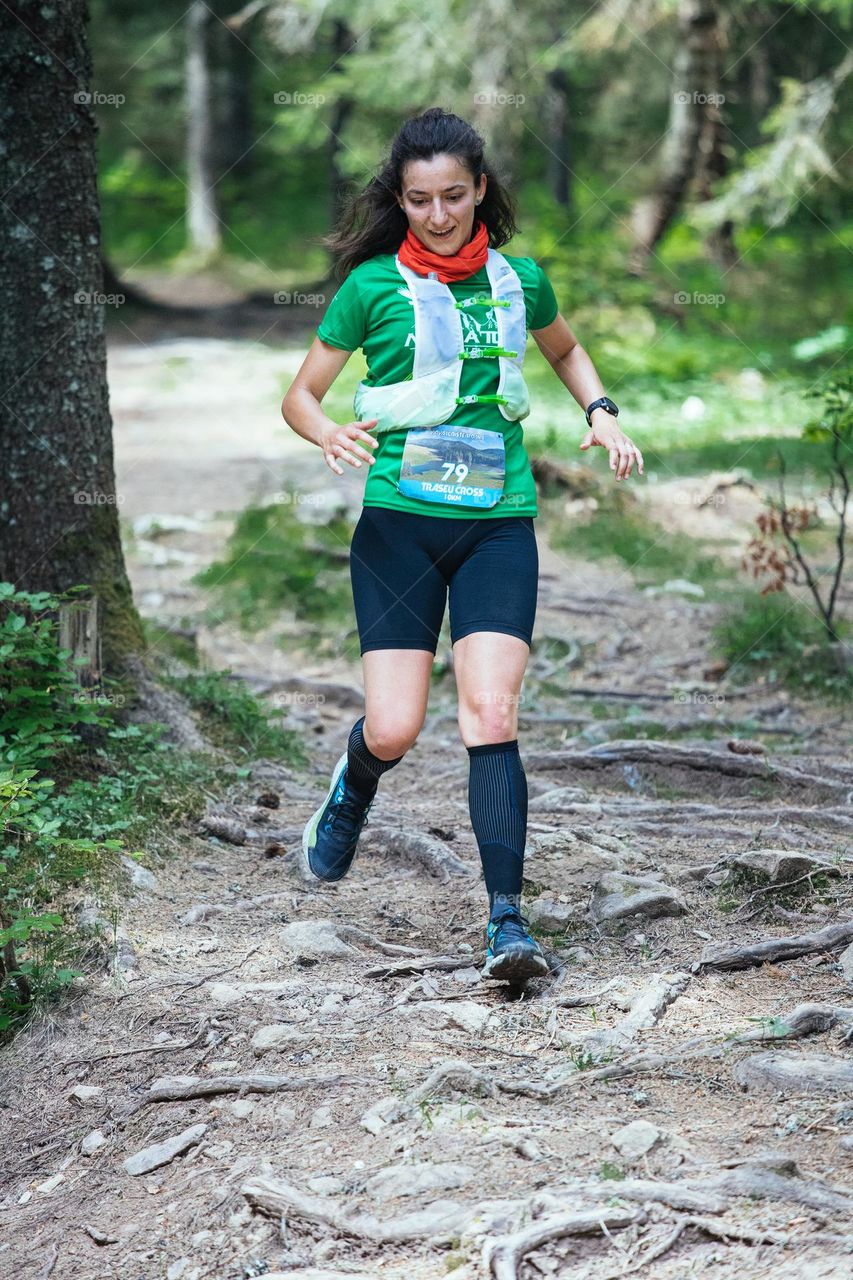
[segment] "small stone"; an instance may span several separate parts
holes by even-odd
[[[295,956],[311,959],[340,959],[357,957],[360,953],[339,937],[335,923],[327,919],[293,922],[282,927],[278,935],[279,941],[283,949]]]
[[[547,932],[563,932],[569,924],[573,915],[572,909],[566,904],[543,897],[535,900],[527,906],[527,915],[532,924]]]
[[[107,1140],[105,1136],[101,1130],[95,1130],[86,1135],[81,1143],[81,1150],[82,1154],[89,1156],[106,1144]]]
[[[229,1108],[232,1115],[238,1119],[246,1119],[252,1115],[255,1109],[255,1103],[250,1099],[243,1099],[239,1098],[231,1101]]]
[[[343,1191],[345,1185],[342,1179],[331,1175],[319,1175],[308,1180],[306,1185],[310,1191],[323,1195],[330,1195],[339,1193]]]
[[[41,1183],[37,1185],[35,1190],[43,1194],[50,1194],[60,1183],[64,1181],[64,1173],[59,1172],[53,1175]]]
[[[102,1087],[77,1084],[71,1091],[68,1096],[69,1100],[85,1103],[100,1100],[104,1094],[104,1090]]]
[[[429,1026],[434,1029],[455,1028],[474,1034],[481,1032],[485,1029],[491,1014],[490,1009],[471,1001],[432,1001],[428,1000],[401,1006],[398,1011],[402,1017],[424,1017]]]
[[[185,1151],[192,1145],[198,1142],[207,1130],[207,1124],[197,1124],[168,1139],[143,1149],[128,1158],[123,1162],[125,1170],[132,1176],[138,1176],[149,1172],[166,1164]]]
[[[842,974],[846,982],[853,985],[853,942],[839,954],[838,961],[842,969]]]
[[[255,1056],[260,1056],[269,1050],[286,1048],[292,1045],[307,1042],[312,1038],[288,1024],[273,1024],[259,1028],[252,1037],[252,1049]]]
[[[631,1162],[638,1160],[650,1150],[661,1138],[660,1130],[649,1121],[639,1119],[633,1121],[619,1129],[611,1135],[611,1142],[625,1159]]]
[[[321,1106],[312,1113],[309,1124],[310,1128],[314,1129],[331,1127],[333,1121],[331,1107]]]
[[[136,862],[125,854],[121,859],[122,865],[128,873],[132,884],[135,888],[150,892],[157,892],[157,879],[153,872]]]

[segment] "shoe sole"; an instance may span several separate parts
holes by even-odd
[[[550,972],[550,966],[542,953],[523,949],[510,949],[487,958],[480,976],[502,980],[519,981],[544,976]]]
[[[334,881],[317,874],[310,865],[309,847],[316,834],[320,819],[339,782],[341,769],[348,761],[348,752],[344,751],[334,767],[330,786],[323,801],[305,825],[303,832],[299,862],[299,868],[303,879],[309,882],[320,882],[329,883]]]

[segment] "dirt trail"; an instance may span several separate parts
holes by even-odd
[[[428,721],[416,746],[383,782],[352,875],[336,886],[303,885],[293,853],[358,709],[359,660],[304,663],[299,676],[338,686],[300,713],[312,766],[303,774],[261,761],[248,784],[210,805],[240,843],[199,830],[180,834],[178,855],[151,867],[127,905],[110,971],[91,975],[79,997],[20,1037],[2,1057],[5,1145],[0,1203],[0,1274],[22,1280],[245,1280],[256,1275],[397,1280],[615,1277],[849,1277],[852,1245],[853,1069],[845,1037],[853,1017],[853,928],[820,933],[849,919],[853,776],[843,718],[762,686],[740,692],[704,679],[715,606],[686,596],[637,592],[629,574],[554,554],[540,538],[542,573],[537,632],[521,709],[521,739],[531,799],[526,895],[554,969],[522,993],[479,978],[485,898],[466,802],[467,770],[449,674],[435,684]],[[257,412],[258,381],[233,378],[228,413],[241,421],[239,467],[228,432],[215,430],[199,451],[203,416],[175,421],[175,396],[195,404],[185,382],[146,400],[144,429],[129,408],[164,353],[156,349],[112,365],[120,487],[131,519],[153,511],[194,516],[198,524],[129,551],[134,588],[143,610],[168,620],[202,608],[188,575],[220,551],[230,512],[277,483],[286,434]],[[223,624],[203,634],[205,658],[241,671],[271,698],[294,673],[266,638],[245,639]],[[742,969],[713,949],[818,934],[801,954]],[[327,486],[310,449],[296,441],[287,464],[303,485]],[[638,715],[657,723],[656,736],[636,738]],[[356,505],[362,479],[353,472],[341,483]],[[214,395],[222,396],[228,352],[221,350]],[[764,750],[735,752],[727,744],[749,739]]]

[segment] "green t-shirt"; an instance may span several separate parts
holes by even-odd
[[[409,286],[397,268],[394,254],[379,254],[355,267],[334,295],[316,332],[321,340],[346,351],[363,350],[367,365],[366,384],[377,387],[412,377],[414,358],[414,303],[406,296]],[[448,517],[503,517],[507,515],[538,515],[536,487],[524,445],[521,423],[506,420],[495,403],[458,405],[451,421],[457,425],[502,431],[505,450],[505,475],[503,497],[491,508],[457,507],[401,494],[396,488],[407,431],[387,431],[376,435],[375,462],[368,466],[363,505]],[[552,324],[559,310],[551,282],[533,258],[505,256],[516,272],[525,293],[527,330],[537,330]],[[496,312],[490,307],[460,309],[465,347],[497,345]],[[459,395],[496,393],[500,372],[498,359],[471,359],[463,362]],[[486,267],[448,286],[458,302],[470,295],[491,292]]]

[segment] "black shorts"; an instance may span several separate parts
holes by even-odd
[[[362,654],[375,649],[421,649],[436,652],[449,590],[451,643],[475,631],[494,631],[515,635],[530,645],[536,609],[539,559],[532,515],[487,518],[441,517],[371,506],[364,507],[355,528],[350,549],[350,574]]]

